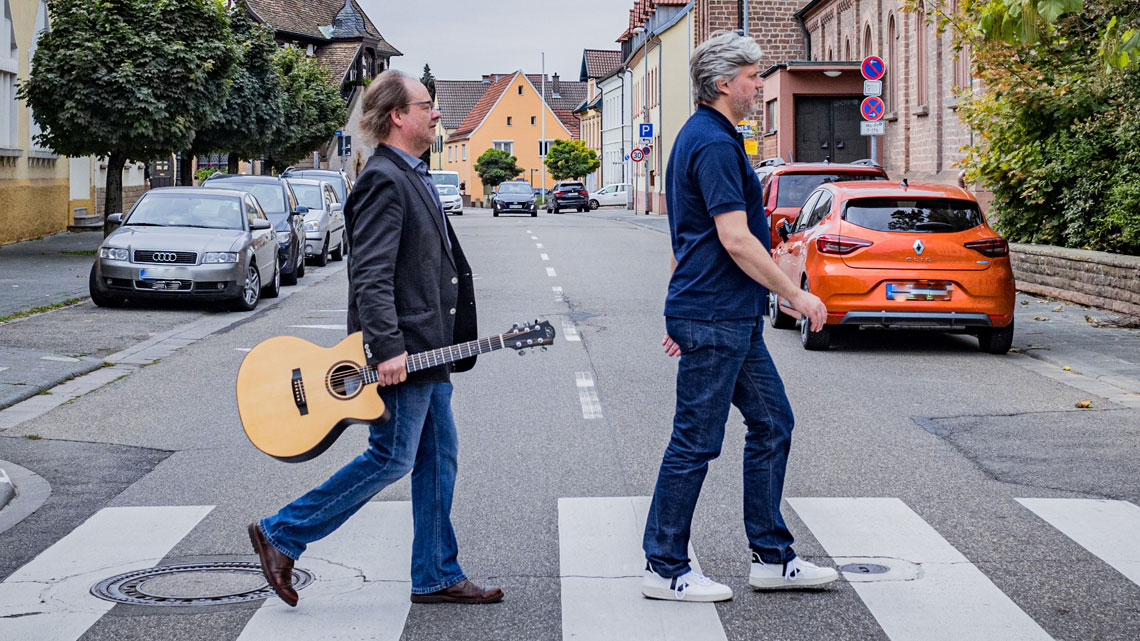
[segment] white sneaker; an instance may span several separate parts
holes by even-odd
[[[815,587],[835,581],[838,577],[838,573],[835,569],[818,566],[797,556],[785,564],[764,564],[757,554],[753,551],[749,583],[752,587],[760,589],[795,588]]]
[[[732,600],[733,592],[728,586],[718,583],[694,571],[689,572],[679,577],[672,579],[662,577],[647,567],[644,576],[642,587],[642,594],[646,597],[655,599],[698,602],[714,602]]]

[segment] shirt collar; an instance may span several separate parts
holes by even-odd
[[[728,118],[722,113],[709,105],[701,103],[697,108],[697,113],[702,113],[711,118],[719,124],[725,129],[733,134],[737,133],[734,123],[730,122]]]
[[[426,164],[422,159],[396,147],[388,145],[388,148],[395,152],[407,165],[409,168],[422,174],[426,174]]]

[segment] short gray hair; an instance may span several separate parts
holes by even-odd
[[[406,109],[410,97],[406,81],[415,79],[400,70],[388,69],[377,75],[369,85],[363,96],[361,126],[365,134],[377,142],[385,142],[391,131],[392,122],[390,114],[398,109]]]
[[[715,34],[696,48],[689,63],[694,103],[714,103],[722,95],[716,84],[717,80],[733,78],[744,67],[759,64],[762,56],[762,50],[753,38],[741,35],[734,31],[722,31]]]

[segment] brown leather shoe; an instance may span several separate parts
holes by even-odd
[[[411,602],[421,604],[444,603],[475,604],[495,603],[501,601],[504,596],[503,591],[499,588],[489,588],[485,589],[465,579],[459,583],[443,590],[425,594],[411,594]]]
[[[257,522],[247,527],[252,545],[259,557],[261,568],[269,585],[280,598],[289,606],[296,607],[299,598],[297,592],[292,586],[292,571],[294,563],[292,559],[282,553],[266,541]]]

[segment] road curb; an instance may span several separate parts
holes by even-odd
[[[51,494],[51,486],[44,478],[28,469],[5,460],[0,460],[0,492],[2,492],[5,479],[12,492],[7,501],[0,501],[0,535],[16,525],[39,509]]]
[[[37,395],[60,385],[70,380],[90,373],[104,367],[104,360],[81,359],[85,364],[77,369],[50,379],[46,382],[38,385],[29,385],[28,390],[15,396],[13,400],[0,401],[0,410],[13,406]]]

